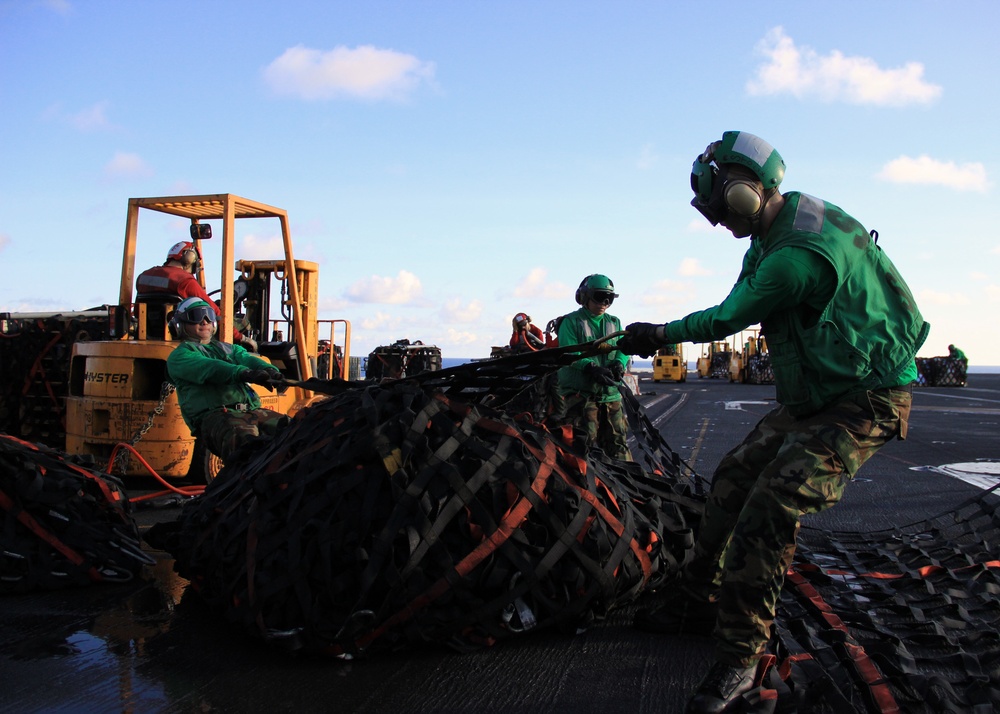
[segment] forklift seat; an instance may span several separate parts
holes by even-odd
[[[161,340],[170,341],[172,337],[168,328],[168,316],[176,305],[181,302],[181,296],[165,293],[139,293],[136,297],[136,317],[139,316],[139,304],[145,305],[145,339]]]

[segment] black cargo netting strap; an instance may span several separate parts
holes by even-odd
[[[676,458],[656,444],[647,447],[661,474],[648,476],[639,465],[581,453],[568,430],[550,434],[527,410],[502,411],[484,403],[517,405],[517,395],[560,363],[555,350],[546,365],[531,352],[521,369],[493,371],[498,360],[462,369],[443,370],[407,380],[348,389],[301,412],[278,437],[225,469],[200,498],[186,505],[177,528],[151,531],[177,558],[177,568],[209,602],[256,636],[294,650],[352,654],[420,642],[444,643],[459,649],[489,644],[529,629],[552,628],[573,632],[675,575],[693,548],[693,527],[702,506],[688,478],[677,475]]]
[[[799,654],[794,664],[788,663],[800,693],[810,687],[839,711],[878,712],[995,712],[1000,708],[1000,524],[996,488],[977,495],[958,508],[933,519],[890,530],[861,533],[802,530],[797,556],[781,598],[776,637],[772,641],[779,658]]]
[[[155,561],[142,550],[137,527],[130,514],[129,504],[120,482],[113,477],[70,462],[62,453],[0,433],[0,593],[10,593],[111,581],[118,582],[130,580],[146,565]]]

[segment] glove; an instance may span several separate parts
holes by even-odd
[[[646,358],[652,357],[660,346],[664,344],[665,338],[662,325],[647,323],[631,323],[626,328],[626,334],[615,343],[615,348],[622,352]]]
[[[584,369],[584,373],[595,382],[603,386],[614,386],[618,380],[615,377],[611,369],[604,367],[592,362],[587,365]]]
[[[240,344],[245,347],[248,351],[253,352],[258,352],[258,345],[256,341],[249,336],[243,335],[240,339]]]
[[[611,371],[612,375],[616,382],[620,382],[623,378],[625,373],[625,367],[620,363],[622,362],[614,361],[609,365],[609,370]]]
[[[278,381],[281,375],[275,370],[262,368],[260,369],[249,369],[242,375],[242,380],[249,383],[260,385],[266,387],[269,391],[273,391],[274,387],[273,382]]]

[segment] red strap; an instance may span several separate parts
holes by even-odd
[[[16,508],[13,502],[4,491],[0,488],[0,506],[13,515],[19,522],[65,557],[75,566],[79,566],[85,562],[85,558],[60,540],[27,512],[20,508]],[[94,566],[90,566],[87,571],[93,581],[99,581],[104,578]]]
[[[874,703],[883,714],[898,714],[899,708],[884,677],[861,646],[845,643],[846,649],[858,674],[867,686]],[[786,571],[786,579],[795,586],[804,597],[819,611],[821,616],[832,628],[849,634],[849,627],[837,616],[815,588],[796,570],[797,566]]]

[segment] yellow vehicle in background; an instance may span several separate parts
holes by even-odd
[[[672,344],[659,349],[653,359],[653,381],[658,383],[662,381],[685,382],[687,374],[687,366],[683,354],[682,344]]]
[[[724,341],[705,343],[702,348],[702,355],[697,361],[697,372],[699,378],[718,378],[729,377],[730,361],[730,350],[728,344]]]
[[[211,480],[221,467],[221,461],[198,445],[181,417],[176,395],[166,377],[166,359],[177,345],[168,329],[169,316],[179,299],[175,296],[134,295],[139,216],[145,210],[189,219],[191,239],[201,255],[201,241],[212,238],[210,220],[222,221],[221,271],[218,301],[221,309],[218,338],[232,341],[234,321],[238,319],[241,331],[257,340],[260,356],[272,362],[293,385],[276,393],[257,386],[263,407],[291,415],[321,396],[293,384],[311,378],[348,377],[350,325],[346,320],[318,320],[318,264],[294,259],[287,213],[282,209],[230,194],[129,198],[118,305],[109,307],[110,339],[73,342],[66,405],[66,451],[71,454],[90,454],[104,464],[121,441],[130,444],[159,476]],[[272,260],[235,260],[235,221],[249,219],[277,219],[283,244],[283,256]],[[139,476],[149,472],[137,459],[125,452],[114,473]],[[205,272],[201,269],[197,278],[205,288]]]
[[[767,351],[766,340],[756,329],[742,331],[732,336],[732,347],[729,374],[730,382],[758,384],[769,384],[774,382],[773,370],[770,365],[770,357]]]

